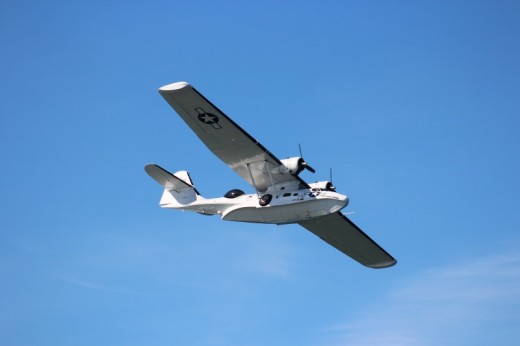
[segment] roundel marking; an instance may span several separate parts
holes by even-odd
[[[215,115],[211,113],[206,112],[206,111],[199,107],[193,109],[198,113],[198,117],[199,121],[211,126],[215,129],[220,129],[223,127],[217,122],[219,122],[219,118]]]
[[[219,119],[216,115],[209,113],[203,113],[198,115],[198,119],[202,122],[208,124],[213,124],[218,123]]]

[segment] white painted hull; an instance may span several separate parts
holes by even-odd
[[[345,207],[348,203],[348,197],[337,193],[328,191],[314,192],[307,190],[300,190],[273,198],[268,205],[261,206],[257,195],[243,195],[233,199],[225,198],[204,199],[193,194],[191,203],[182,204],[182,194],[166,191],[161,202],[162,207],[196,212],[208,215],[220,215],[222,220],[229,221],[277,224],[295,223],[335,213]]]
[[[253,222],[260,223],[280,224],[293,223],[330,214],[336,212],[345,207],[348,201],[332,199],[316,199],[290,204],[266,206],[265,207],[257,206],[237,206],[227,211],[222,215],[222,219],[226,221]]]

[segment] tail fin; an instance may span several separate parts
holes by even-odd
[[[203,198],[194,187],[191,179],[187,171],[180,171],[173,174],[159,166],[154,164],[145,165],[145,171],[155,180],[165,188],[160,203],[161,207],[171,207],[173,208],[186,206],[194,202]]]

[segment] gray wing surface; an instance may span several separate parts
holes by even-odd
[[[299,222],[299,224],[339,250],[365,266],[373,268],[384,268],[392,266],[397,263],[395,259],[369,237],[358,227],[344,215],[340,212],[303,222]]]
[[[272,154],[256,140],[235,123],[187,82],[177,82],[160,88],[159,92],[171,106],[211,151],[251,185],[261,192],[265,191],[269,186],[284,183],[294,183],[296,187],[308,187],[308,184],[296,175],[285,173],[280,169],[281,161]]]

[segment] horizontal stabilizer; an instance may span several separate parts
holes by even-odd
[[[166,189],[173,189],[177,191],[180,191],[193,188],[191,181],[187,172],[183,171],[173,174],[169,172],[161,167],[155,164],[150,164],[145,166],[145,171],[155,180]],[[178,174],[179,176],[175,175]]]
[[[163,207],[174,208],[183,207],[204,199],[193,186],[188,172],[184,171],[180,171],[173,174],[159,166],[154,164],[145,165],[145,171],[164,188],[163,194],[160,201],[160,205]]]

